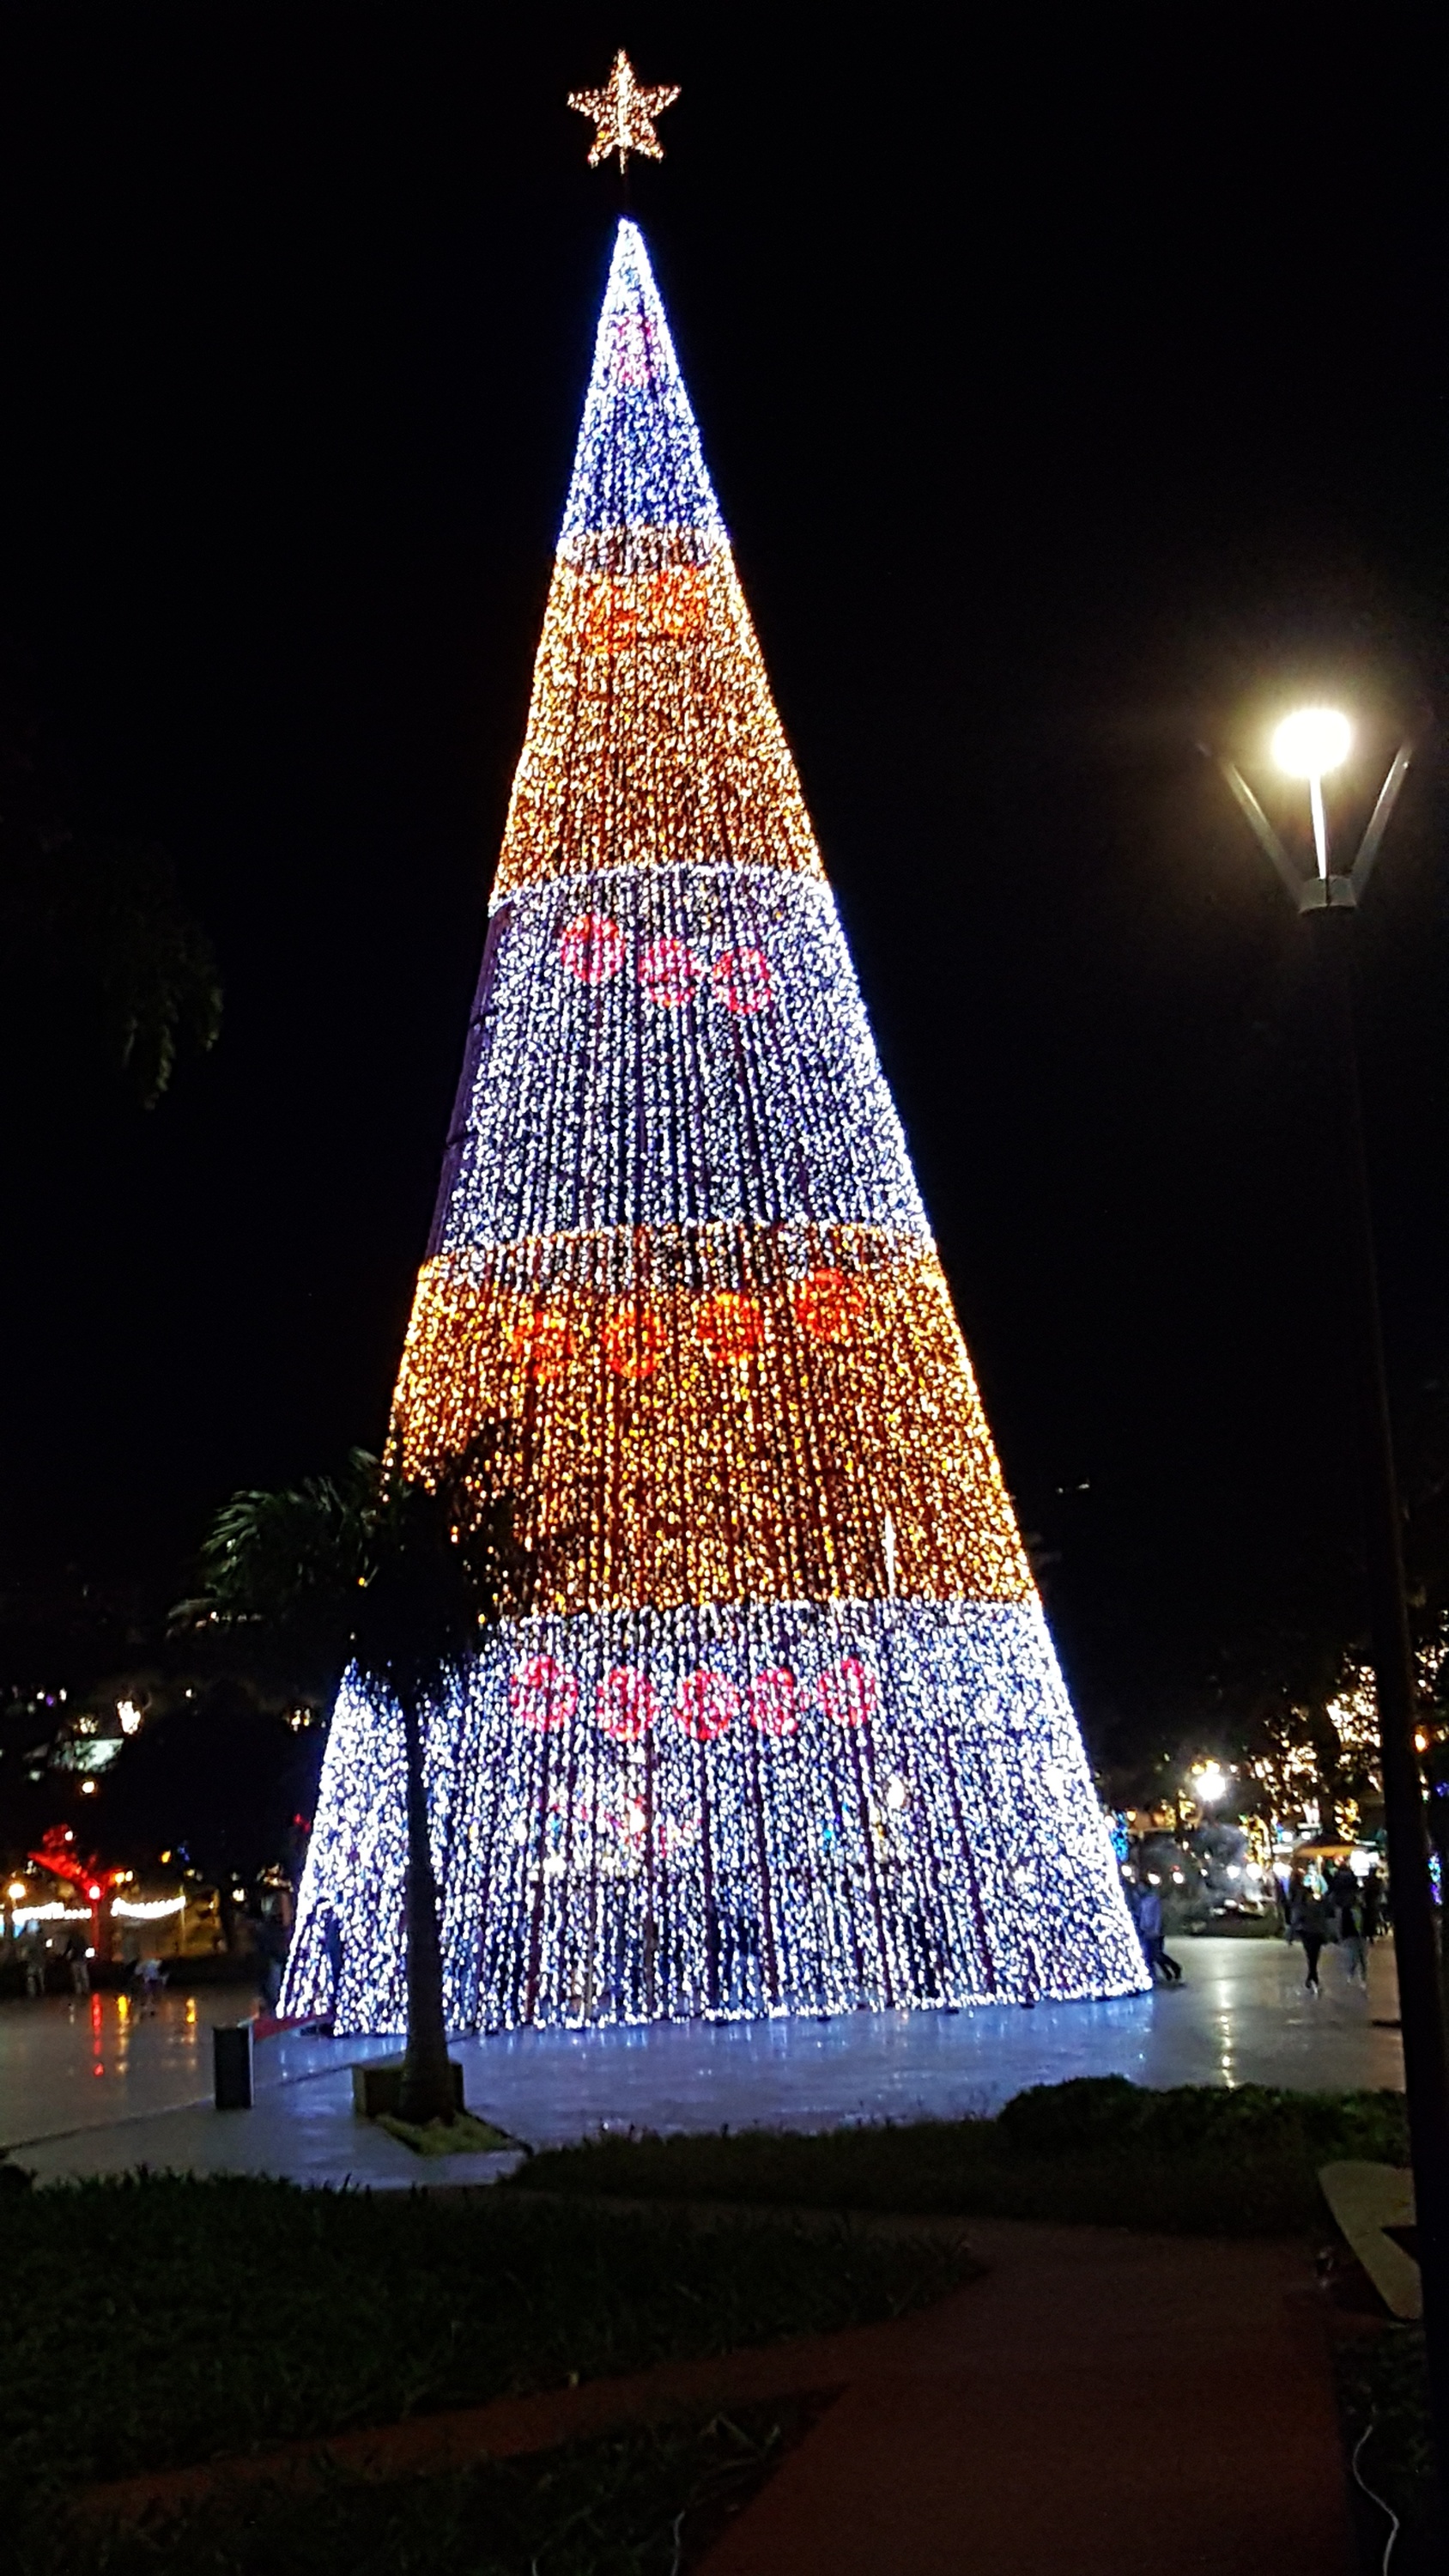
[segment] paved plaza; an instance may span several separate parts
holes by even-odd
[[[661,2025],[645,2029],[529,2030],[455,2042],[470,2106],[534,2148],[574,2142],[605,2128],[683,2132],[759,2126],[807,2131],[848,2123],[988,2113],[1026,2085],[1112,2071],[1149,2085],[1252,2082],[1308,2089],[1403,2086],[1393,1956],[1387,1941],[1374,1948],[1368,1994],[1348,1983],[1337,1951],[1325,1952],[1322,1997],[1302,1992],[1302,1953],[1277,1941],[1215,1938],[1179,1942],[1187,1977],[1181,1988],[1103,2004],[984,2008],[962,2013],[856,2013],[827,2020]],[[285,2033],[257,2045],[255,2108],[220,2114],[211,2107],[211,2023],[227,2017],[228,1998],[215,1994],[167,1998],[153,2015],[116,1996],[0,2003],[0,2142],[43,2181],[136,2168],[264,2172],[313,2181],[391,2187],[490,2179],[510,2160],[485,2157],[420,2158],[351,2112],[350,2066],[397,2050],[397,2040],[332,2040],[308,2033]]]

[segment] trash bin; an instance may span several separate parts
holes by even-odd
[[[213,2030],[214,2056],[214,2100],[217,2110],[235,2110],[253,2107],[252,2072],[252,2023],[246,2020],[238,2024],[215,2026]]]

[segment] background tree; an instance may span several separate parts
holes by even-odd
[[[509,1435],[504,1426],[486,1425],[435,1483],[409,1479],[393,1464],[354,1450],[341,1477],[312,1479],[288,1490],[240,1493],[219,1513],[203,1554],[203,1591],[177,1615],[189,1622],[260,1623],[329,1661],[338,1675],[347,1667],[378,1705],[395,1705],[404,1735],[407,1822],[406,2037],[400,2110],[408,2121],[452,2120],[455,2108],[447,2049],[435,1878],[429,1840],[424,1725],[477,1655],[483,1631],[521,1600],[533,1561],[524,1559],[513,1535],[519,1498],[501,1479]]]
[[[181,901],[171,859],[152,839],[111,831],[87,814],[40,714],[23,656],[0,648],[0,1014],[6,1087],[41,1101],[88,1085],[97,1074],[119,1075],[142,1106],[152,1107],[166,1089],[181,1045],[208,1050],[219,1033],[222,997],[212,942]]]
[[[298,1731],[239,1676],[226,1673],[191,1688],[156,1692],[141,1729],[103,1776],[87,1820],[110,1859],[148,1868],[164,1848],[178,1852],[217,1888],[222,1929],[229,1950],[236,1932],[235,1885],[248,1892],[266,1869],[284,1862],[314,1810],[323,1735],[320,1725]]]

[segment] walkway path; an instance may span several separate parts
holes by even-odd
[[[1346,2576],[1355,2565],[1325,2343],[1306,2257],[1298,2249],[972,2221],[967,2235],[992,2268],[987,2279],[879,2339],[870,2362],[703,2562],[701,2576],[961,2576],[1112,2576],[1160,2557],[1180,2576],[1208,2576],[1257,2558],[1269,2533],[1316,2576]]]
[[[833,2020],[519,2032],[457,2043],[470,2103],[534,2146],[571,2142],[602,2127],[702,2132],[725,2124],[811,2130],[853,2121],[957,2116],[988,2111],[1028,2084],[1117,2071],[1147,2084],[1266,2082],[1312,2088],[1403,2085],[1396,2013],[1393,1958],[1386,1942],[1374,1950],[1369,1996],[1345,1983],[1336,1953],[1326,1953],[1325,1994],[1316,2002],[1301,1990],[1301,1954],[1276,1942],[1215,1939],[1181,1944],[1188,1979],[1181,1989],[1112,2004],[993,2008],[957,2014],[856,2014]],[[221,1995],[168,1999],[155,2019],[120,2013],[116,1998],[0,2004],[0,2138],[42,2177],[124,2170],[140,2162],[198,2171],[247,2170],[380,2186],[485,2178],[499,2169],[492,2160],[448,2159],[424,2167],[404,2147],[352,2118],[348,2069],[357,2059],[396,2049],[396,2041],[333,2041],[295,2034],[257,2048],[258,2102],[252,2113],[216,2114],[210,2107],[210,2023],[237,2007]]]
[[[1104,2576],[1161,2554],[1179,2576],[1206,2576],[1259,2555],[1264,2532],[1290,2535],[1291,2555],[1319,2576],[1349,2576],[1353,2561],[1325,2338],[1308,2258],[1302,2247],[1137,2236],[1115,2231],[972,2219],[962,2230],[989,2270],[932,2310],[898,2323],[692,2362],[345,2436],[324,2448],[326,2459],[356,2475],[384,2478],[458,2469],[633,2425],[837,2388],[837,2399],[703,2563],[705,2576],[1061,2576]],[[92,2490],[90,2504],[129,2517],[234,2485],[316,2483],[321,2446],[295,2443],[269,2455]]]

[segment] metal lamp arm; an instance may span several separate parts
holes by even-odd
[[[1353,863],[1349,879],[1355,901],[1361,900],[1376,859],[1387,826],[1413,757],[1413,743],[1405,743],[1399,749],[1390,768]]]
[[[1303,873],[1295,864],[1248,784],[1234,764],[1221,754],[1216,764],[1265,852],[1279,874],[1295,905],[1299,905],[1305,881]],[[1378,819],[1377,812],[1369,828],[1371,834]]]

